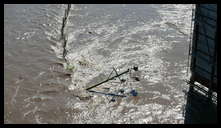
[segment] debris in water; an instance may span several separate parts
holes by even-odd
[[[109,90],[110,90],[110,88],[105,87],[102,89]]]
[[[121,83],[123,83],[127,81],[125,79],[121,79]]]
[[[120,89],[119,91],[120,93],[124,93],[124,89]]]
[[[112,77],[105,80],[99,83],[87,88],[86,90],[89,90],[100,85],[109,81],[109,80],[113,80],[114,78],[119,77],[119,76],[129,72],[129,69],[125,71]]]
[[[111,80],[114,80],[117,76],[122,84],[124,81],[125,83],[126,79],[122,79],[118,76],[120,76],[131,71],[131,69],[135,71],[136,72],[138,71],[138,67],[136,66],[134,66],[134,67],[130,69],[130,68],[127,70],[119,74],[118,73],[116,69],[114,67],[112,71],[106,80],[102,81],[99,83],[94,85],[87,88],[85,89],[89,92],[100,94],[108,96],[110,96],[113,98],[109,101],[111,102],[115,102],[116,101],[115,97],[127,97],[126,95],[122,95],[125,93],[125,89],[120,89],[116,92],[118,93],[110,93],[106,92],[105,94],[105,92],[101,92],[92,90],[91,89],[96,87]],[[131,94],[133,96],[137,96],[138,94],[134,89],[132,90],[128,93],[126,94]],[[113,72],[117,73],[116,74],[115,76],[110,77]],[[135,80],[139,81],[139,78],[137,77],[131,77],[136,79]],[[106,89],[108,92],[110,89],[111,88],[106,88],[108,87],[102,89]],[[121,94],[118,94],[119,93]]]
[[[135,90],[131,90],[130,94],[134,95],[132,96],[137,96],[138,94]]]
[[[115,101],[114,97],[109,101],[111,102],[115,102],[116,100]]]
[[[134,78],[136,81],[140,81],[138,77],[134,77]]]
[[[133,69],[136,71],[138,71],[138,66],[134,66]]]

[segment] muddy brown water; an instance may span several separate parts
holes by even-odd
[[[191,14],[191,9],[192,5],[72,5],[65,31],[68,37],[67,51],[68,49],[67,59],[74,70],[66,70],[63,66],[64,61],[61,58],[62,48],[60,39],[60,30],[62,19],[66,5],[15,5],[4,5],[4,123],[184,123],[183,108],[185,104],[185,96],[183,91],[188,89],[183,79],[186,79],[186,72],[188,44]],[[126,74],[121,77],[128,81],[124,84],[120,84],[117,79],[109,82],[96,89],[99,91],[105,91],[105,86],[107,92],[115,93],[119,89],[124,89],[126,94],[133,89],[138,92],[138,96],[134,97],[128,94],[127,98],[116,98],[116,102],[110,102],[111,97],[102,95],[85,92],[84,88],[105,79],[111,71],[113,66],[121,72],[134,65],[138,65],[140,72],[140,81],[135,81]],[[81,98],[89,95],[92,98]]]

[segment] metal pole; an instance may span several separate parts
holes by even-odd
[[[129,70],[129,69],[117,75],[110,78],[99,83],[85,89],[87,90],[91,89],[100,85],[104,83],[110,81],[108,80],[112,80],[116,77],[118,77],[130,71]]]
[[[118,74],[115,68],[113,67],[114,72],[115,70],[116,75],[118,75]],[[118,77],[120,81],[121,81],[120,77]]]
[[[215,68],[216,64],[215,66],[217,51],[217,31],[216,29],[215,43],[215,50],[214,51],[212,61],[213,59],[212,63],[211,67],[212,65],[212,70],[210,80],[210,84],[208,94],[208,98],[211,99],[212,97],[212,89],[214,84],[214,80]]]

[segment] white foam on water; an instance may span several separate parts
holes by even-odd
[[[17,37],[16,39],[19,40],[26,40],[30,39],[34,36],[36,32],[34,31],[30,31],[32,32],[26,32],[22,34],[22,35]]]
[[[126,26],[128,18],[117,22],[120,24],[114,24],[108,23],[108,19],[112,16],[108,15],[98,22],[93,22],[84,27],[79,26],[79,29],[72,30],[68,29],[68,53],[67,58],[69,63],[75,67],[72,74],[72,83],[69,87],[69,91],[78,91],[78,93],[83,93],[87,83],[95,77],[102,73],[107,74],[111,69],[111,67],[122,67],[129,67],[133,63],[139,64],[139,68],[145,74],[144,79],[153,84],[159,83],[164,79],[163,72],[167,71],[165,62],[160,58],[156,54],[164,50],[171,50],[173,44],[180,42],[178,41],[168,41],[161,37],[153,34],[149,34],[150,31],[165,32],[170,28],[165,24],[168,22],[174,24],[178,28],[182,28],[181,31],[187,34],[189,30],[189,6],[183,5],[162,5],[162,9],[157,9],[161,16],[162,20],[158,22],[146,22],[133,27],[129,27],[128,30],[121,31],[120,28]],[[78,109],[83,111],[77,115],[73,115],[69,114],[69,118],[71,118],[73,123],[153,123],[157,120],[161,123],[182,123],[183,119],[181,115],[180,105],[174,107],[174,109],[168,108],[168,106],[155,103],[151,103],[143,105],[137,105],[125,99],[122,99],[121,103],[115,107],[116,103],[109,103],[110,98],[100,95],[93,95],[92,99],[84,102],[82,101],[71,100],[66,103],[66,108]],[[173,88],[170,90],[171,94],[162,94],[158,91],[149,91],[149,93],[154,94],[152,101],[157,98],[163,98],[161,99],[171,100],[171,95],[176,95],[174,96],[179,102],[183,103],[182,95],[179,95],[174,92],[178,91],[169,85],[167,86]],[[129,91],[131,88],[139,89],[144,89],[140,84],[129,83],[125,89]],[[61,46],[58,41],[56,46],[51,46],[59,58],[61,55]],[[105,57],[95,52],[99,49],[107,50],[111,51],[109,57]],[[47,35],[56,39],[59,34],[59,27],[57,27],[54,32],[46,32]],[[177,35],[177,33],[166,34],[165,37],[174,39],[178,36],[181,37],[184,35]],[[117,48],[110,50],[107,43],[114,43],[119,40],[117,43]],[[124,109],[124,107],[130,108],[129,112],[122,114],[121,113]],[[109,90],[114,91],[124,86],[117,86],[116,88],[112,88]],[[141,48],[137,50],[125,51],[130,48]],[[88,31],[92,31],[92,35],[86,34]],[[68,25],[72,26],[74,23],[69,22]],[[73,47],[77,46],[80,45],[77,49],[73,49]],[[86,37],[80,40],[80,36]],[[183,70],[181,76],[185,73]],[[71,14],[69,15],[73,16],[75,15]],[[85,18],[82,15],[81,18]],[[172,77],[168,77],[170,80]]]
[[[191,13],[192,5],[188,5],[178,4],[174,5],[176,4],[172,4],[170,5],[161,5],[163,6],[162,9],[158,10],[157,11],[163,16],[161,16],[163,20],[166,23],[167,22],[175,24],[178,28],[182,28],[182,32],[187,33],[185,34],[189,34],[190,30]]]

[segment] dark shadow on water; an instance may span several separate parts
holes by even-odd
[[[212,124],[217,123],[217,105],[211,101],[208,101],[206,96],[202,94],[195,90],[194,91],[190,90],[187,94],[187,100],[185,108],[185,118],[184,123],[187,124]]]

